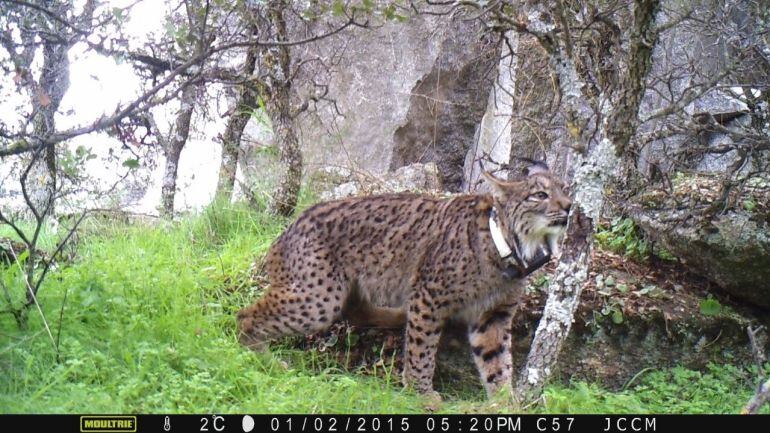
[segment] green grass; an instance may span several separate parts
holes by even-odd
[[[578,382],[569,387],[551,386],[546,393],[546,411],[564,413],[599,413],[606,412],[621,413],[625,412],[642,413],[682,413],[697,414],[720,413],[738,413],[751,396],[758,381],[757,371],[753,368],[742,369],[735,366],[710,364],[705,372],[695,371],[680,367],[648,372],[639,383],[624,391],[611,393],[604,391],[595,385]],[[765,407],[762,413],[770,413],[770,408]]]
[[[212,207],[200,216],[179,223],[154,226],[90,225],[73,264],[51,275],[38,296],[54,335],[59,327],[58,316],[66,291],[67,298],[61,330],[61,361],[57,363],[53,345],[44,329],[40,315],[31,310],[28,330],[20,332],[9,314],[0,316],[0,412],[214,412],[347,412],[414,411],[416,397],[402,392],[385,381],[368,377],[358,377],[328,368],[320,370],[311,358],[279,349],[270,354],[256,354],[242,348],[234,335],[236,311],[253,300],[249,280],[254,259],[262,256],[285,223],[238,207],[227,209]]]
[[[60,360],[36,310],[31,310],[28,328],[20,331],[10,314],[0,314],[0,413],[69,412],[216,412],[411,413],[424,411],[421,397],[402,389],[395,375],[376,377],[344,371],[321,354],[276,346],[271,353],[255,354],[239,346],[235,334],[234,313],[258,296],[251,282],[253,261],[262,256],[287,222],[238,206],[212,206],[201,215],[189,217],[180,222],[149,225],[128,225],[95,220],[84,226],[74,261],[52,272],[38,295],[55,340],[60,329]],[[545,404],[536,410],[554,412],[737,412],[750,395],[755,380],[751,373],[731,366],[712,366],[707,373],[678,369],[646,373],[627,391],[611,393],[591,384],[577,383],[570,386],[550,386]],[[477,397],[448,398],[440,409],[445,412],[502,410]],[[0,268],[0,277],[15,290],[14,268]],[[66,295],[61,323],[58,318]]]

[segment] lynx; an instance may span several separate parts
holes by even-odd
[[[443,325],[450,319],[467,323],[472,354],[487,393],[491,396],[511,381],[512,365],[510,330],[514,305],[521,292],[525,276],[546,263],[557,250],[558,240],[566,225],[571,202],[564,191],[564,184],[542,163],[534,163],[519,179],[504,181],[483,173],[493,193],[442,198],[410,194],[397,194],[350,198],[320,203],[304,211],[272,245],[264,261],[271,288],[253,305],[243,309],[237,314],[241,343],[259,351],[267,341],[283,336],[313,333],[327,328],[342,317],[360,326],[394,327],[406,326],[403,379],[406,385],[435,396],[432,385],[436,351]]]

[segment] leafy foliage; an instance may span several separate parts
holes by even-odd
[[[598,227],[595,237],[599,245],[610,250],[638,260],[647,260],[651,251],[650,244],[644,239],[642,234],[632,219],[616,217],[612,220],[609,226],[603,225]]]
[[[708,316],[716,316],[722,313],[723,307],[718,300],[708,297],[710,298],[704,299],[700,302],[700,310],[701,314]]]

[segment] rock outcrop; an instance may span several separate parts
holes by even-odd
[[[463,161],[468,150],[473,144],[477,128],[484,113],[496,71],[500,44],[483,34],[481,23],[471,20],[453,19],[448,16],[411,16],[407,22],[386,22],[371,29],[356,31],[354,38],[332,38],[297,48],[292,54],[303,59],[311,55],[334,60],[325,80],[330,84],[326,99],[335,101],[336,109],[328,105],[300,117],[301,139],[306,160],[314,163],[308,170],[308,175],[327,167],[338,167],[377,176],[414,163],[436,163],[443,186],[449,190],[459,190],[463,182]],[[305,74],[318,73],[309,68]]]
[[[744,211],[730,212],[710,220],[704,227],[698,224],[703,221],[697,218],[688,218],[688,211],[668,210],[635,213],[634,218],[653,238],[657,240],[670,252],[685,262],[688,267],[699,271],[727,292],[740,299],[770,309],[770,228],[767,221],[762,222],[753,219],[749,213]]]
[[[416,163],[401,167],[380,177],[350,173],[336,173],[338,180],[340,176],[349,179],[329,190],[321,192],[321,199],[326,200],[342,198],[352,196],[384,193],[413,192],[438,194],[443,190],[437,165],[431,162],[426,164]]]
[[[631,207],[631,217],[655,240],[689,267],[715,283],[726,292],[738,299],[770,309],[770,178],[760,176],[749,178],[740,192],[736,191],[727,198],[727,203],[719,205],[715,213],[708,210],[720,197],[720,183],[718,177],[703,175],[682,175],[674,180],[671,193],[651,188],[635,198],[636,204]]]

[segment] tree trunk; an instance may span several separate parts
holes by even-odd
[[[235,182],[243,132],[258,102],[257,98],[258,94],[254,84],[250,79],[254,73],[259,47],[249,47],[241,75],[246,81],[240,88],[234,111],[231,116],[221,137],[222,151],[222,157],[215,200],[224,200],[231,201]]]
[[[67,54],[69,49],[68,45],[56,41],[43,43],[43,65],[38,84],[31,95],[32,105],[37,113],[32,120],[34,135],[43,138],[48,137],[56,131],[55,120],[55,115],[64,96],[69,86],[69,60]],[[30,194],[31,203],[41,218],[54,213],[54,204],[57,187],[57,171],[56,150],[54,145],[49,145],[39,153],[35,152],[30,162],[32,167],[27,178],[26,186]]]
[[[164,149],[166,159],[165,168],[162,184],[162,204],[161,215],[165,218],[173,218],[178,169],[181,152],[185,145],[189,137],[191,120],[195,105],[195,98],[197,91],[196,85],[188,85],[182,92],[180,106],[171,135],[165,144]]]
[[[171,219],[174,215],[178,173],[180,155],[189,138],[191,125],[191,119],[195,109],[198,90],[207,83],[199,76],[194,78],[183,87],[180,99],[180,106],[177,112],[173,127],[168,137],[163,138],[159,131],[157,131],[162,143],[166,159],[164,175],[162,181],[161,201],[162,199],[161,217]],[[186,19],[191,28],[190,36],[188,40],[192,45],[182,45],[182,50],[189,53],[190,59],[201,55],[213,40],[209,34],[209,2],[195,0],[183,2],[186,9]],[[205,67],[201,63],[200,68]],[[157,130],[157,125],[153,128]]]
[[[270,205],[270,211],[276,215],[289,216],[293,213],[297,203],[301,182],[303,162],[303,158],[292,120],[283,108],[278,108],[276,113],[271,117],[276,138],[280,144],[280,160],[283,170],[279,179],[278,187],[272,198]],[[278,96],[282,98],[289,96]]]
[[[232,114],[221,137],[222,150],[221,155],[222,156],[215,199],[216,200],[225,200],[229,203],[232,199],[232,193],[234,188],[241,147],[241,140],[243,132],[250,118],[256,99],[250,95],[253,91],[244,89],[239,97],[236,107],[236,112]]]
[[[560,262],[549,285],[547,301],[526,362],[516,388],[515,400],[522,406],[538,399],[546,382],[556,367],[560,350],[570,331],[576,309],[589,271],[594,223],[600,216],[605,203],[604,191],[625,156],[625,150],[638,125],[638,110],[644,91],[644,82],[650,69],[652,50],[658,36],[653,30],[660,0],[640,0],[635,3],[633,28],[629,37],[630,43],[628,56],[618,60],[626,63],[627,68],[619,89],[614,95],[601,93],[593,106],[584,93],[586,86],[578,73],[567,36],[550,49],[551,59],[560,84],[565,106],[568,112],[584,121],[583,125],[589,125],[590,116],[599,115],[596,138],[588,140],[587,155],[579,161],[573,184],[575,200]]]
[[[303,165],[303,159],[295,126],[291,102],[290,55],[289,46],[278,46],[271,52],[277,58],[271,90],[270,101],[268,108],[272,123],[275,138],[279,144],[282,170],[277,189],[273,196],[269,205],[269,211],[277,215],[290,216],[293,212],[297,204],[301,181]],[[283,14],[283,2],[279,0],[269,2],[271,20],[274,27],[278,42],[288,40],[285,20]]]
[[[559,264],[549,284],[546,304],[532,343],[528,357],[517,385],[515,397],[520,405],[525,405],[539,398],[545,384],[555,370],[561,348],[569,333],[584,284],[587,280],[591,254],[594,223],[600,216],[605,200],[603,193],[613,171],[617,167],[619,159],[615,152],[615,147],[610,140],[603,138],[594,146],[577,171],[573,185],[575,198]]]

